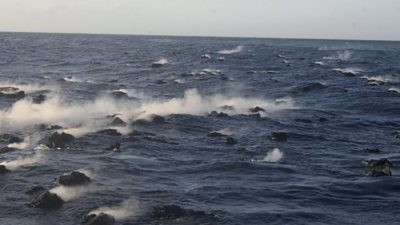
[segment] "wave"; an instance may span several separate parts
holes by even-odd
[[[363,70],[359,68],[355,68],[352,67],[348,68],[336,68],[331,71],[339,72],[346,75],[356,75],[362,72],[363,72]]]
[[[64,77],[63,80],[68,82],[81,83],[94,83],[94,81],[90,80],[86,80],[73,76],[67,76],[69,77]]]
[[[164,58],[161,59],[152,63],[152,67],[160,67],[165,65],[168,64],[168,60]]]
[[[388,76],[373,76],[369,77],[367,76],[363,76],[360,78],[365,79],[369,82],[372,82],[387,83],[399,82],[400,81],[396,78],[391,76],[386,75]]]
[[[32,84],[23,84],[7,82],[1,82],[0,85],[0,87],[10,87],[17,88],[19,92],[20,91],[23,91],[28,94],[34,93],[36,92],[49,91],[58,92],[60,89],[60,87],[55,85],[50,85]]]
[[[242,52],[244,48],[242,45],[240,45],[238,46],[233,49],[227,49],[218,51],[218,54],[232,54]]]
[[[235,109],[228,112],[231,114],[248,114],[248,109],[257,106],[264,108],[266,112],[261,112],[263,116],[279,110],[294,108],[294,104],[291,99],[286,99],[284,103],[278,104],[273,100],[269,100],[258,98],[251,98],[236,96],[228,96],[221,94],[207,96],[203,96],[195,89],[190,89],[185,92],[183,96],[162,100],[146,96],[142,99],[114,99],[108,96],[101,96],[93,101],[66,103],[58,94],[48,99],[41,104],[34,104],[30,101],[25,99],[20,100],[15,103],[8,109],[0,110],[0,131],[10,130],[19,131],[39,124],[50,125],[58,125],[63,127],[64,131],[77,136],[111,127],[111,120],[106,116],[118,114],[120,118],[128,123],[130,123],[138,119],[150,119],[153,114],[164,116],[172,114],[186,114],[204,116],[210,112],[220,110],[220,105],[231,105]],[[129,128],[116,128],[125,133],[129,132]]]

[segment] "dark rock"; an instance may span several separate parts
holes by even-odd
[[[230,116],[226,113],[214,111],[211,111],[208,116],[211,117],[228,117]]]
[[[103,130],[97,131],[97,133],[102,134],[113,136],[119,136],[123,135],[116,130],[117,129],[105,129]]]
[[[226,144],[230,145],[234,145],[238,143],[237,142],[233,137],[227,137],[226,140]]]
[[[368,175],[371,176],[375,177],[378,176],[391,176],[392,174],[391,169],[393,168],[393,164],[387,159],[385,158],[381,158],[383,159],[376,160],[372,159],[363,161],[369,171]]]
[[[155,84],[166,84],[166,81],[162,80],[159,80],[155,81]]]
[[[115,220],[114,217],[104,213],[99,213],[98,215],[94,214],[90,214],[86,216],[85,217],[81,224],[84,225],[111,225],[115,224]]]
[[[154,114],[151,116],[151,120],[152,122],[160,124],[161,123],[165,123],[165,118],[163,116],[159,116],[159,115]]]
[[[39,185],[35,186],[34,186],[30,188],[30,189],[25,192],[25,194],[31,195],[36,193],[45,191],[46,189],[43,187]]]
[[[400,139],[400,132],[398,131],[394,132],[392,134],[395,139]]]
[[[30,206],[34,208],[38,208],[47,209],[49,210],[61,208],[64,203],[64,202],[57,194],[47,191],[37,196],[29,205]]]
[[[111,126],[126,126],[127,124],[127,123],[118,117],[115,117],[111,123]]]
[[[19,137],[4,133],[5,134],[0,134],[0,142],[5,143],[18,143],[22,142],[22,138],[21,140]]]
[[[5,173],[10,172],[4,165],[0,165],[0,174],[4,174]]]
[[[287,133],[283,132],[272,132],[269,138],[274,141],[282,142],[287,141],[287,135],[288,137]]]
[[[0,154],[8,153],[9,152],[15,151],[18,149],[9,147],[2,147],[4,148],[0,148]]]
[[[46,143],[47,147],[52,148],[61,148],[66,147],[74,141],[75,139],[73,135],[62,132],[61,134],[57,132],[55,132],[49,137]]]
[[[0,87],[0,92],[15,92],[19,91],[19,88],[13,87]]]
[[[265,110],[261,107],[257,106],[253,108],[250,108],[249,110],[250,112],[255,113],[261,112],[265,112]]]
[[[128,99],[129,97],[127,93],[122,91],[114,90],[116,91],[112,91],[110,94],[113,98],[118,99]]]
[[[176,219],[182,217],[186,214],[186,211],[182,208],[180,206],[174,205],[168,205],[164,206],[160,206],[156,207],[152,210],[152,217],[156,218],[157,219]]]
[[[65,175],[63,175],[55,179],[57,185],[72,186],[82,185],[87,184],[91,182],[91,179],[81,172],[74,171],[69,174]]]
[[[21,99],[25,97],[25,92],[23,91],[18,91],[20,92],[10,93],[6,93],[0,92],[0,97],[10,98],[15,99]]]
[[[212,132],[207,135],[209,137],[226,137],[227,135],[217,132]]]
[[[111,145],[110,146],[108,149],[109,150],[111,150],[115,152],[119,152],[120,150],[121,144],[119,143],[115,143]]]
[[[47,96],[43,94],[39,94],[39,95],[32,98],[32,102],[36,104],[40,104],[44,102],[47,98]]]

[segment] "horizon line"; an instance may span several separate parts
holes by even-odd
[[[80,32],[58,32],[38,31],[32,32],[34,31],[6,31],[0,30],[0,33],[14,33],[37,34],[57,34],[88,35],[99,35],[122,36],[140,36],[163,37],[182,37],[205,38],[222,38],[245,39],[266,39],[299,40],[315,40],[338,41],[364,41],[387,42],[400,42],[400,40],[390,39],[359,39],[353,38],[355,39],[349,38],[350,39],[342,38],[318,38],[312,37],[308,38],[290,37],[272,37],[250,36],[230,36],[208,35],[180,35],[158,34],[140,34],[118,33],[102,33]]]

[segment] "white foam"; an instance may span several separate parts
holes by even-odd
[[[388,75],[384,76],[370,76],[372,77],[364,76],[360,77],[369,81],[374,81],[388,83],[397,82],[400,80],[396,78]]]
[[[164,65],[168,63],[168,60],[164,58],[161,59],[157,61],[153,62],[153,65]]]
[[[89,185],[76,186],[70,187],[62,185],[61,185],[48,190],[52,193],[54,193],[56,194],[65,201],[69,201],[78,198],[84,194],[90,191],[94,191],[94,189]]]
[[[63,127],[62,131],[69,133],[75,136],[81,136],[87,133],[109,128],[110,119],[105,116],[117,114],[123,120],[129,123],[137,119],[146,119],[152,114],[157,114],[163,116],[173,114],[207,115],[211,111],[215,110],[220,111],[220,105],[230,105],[234,107],[234,110],[230,110],[228,114],[248,114],[248,109],[258,105],[267,111],[261,114],[265,116],[278,110],[295,108],[291,99],[286,99],[281,104],[277,104],[272,100],[268,100],[260,98],[248,98],[242,97],[237,94],[230,96],[219,94],[206,96],[202,96],[196,89],[190,89],[185,92],[183,96],[169,99],[157,99],[144,95],[142,100],[116,100],[110,97],[102,96],[92,101],[65,103],[60,96],[56,95],[48,99],[41,104],[34,104],[30,101],[23,99],[13,104],[11,108],[0,111],[0,131],[11,130],[20,131],[38,124],[52,125],[56,124]],[[116,129],[122,133],[128,133],[130,128],[116,127]]]
[[[398,88],[392,87],[387,90],[390,92],[400,93],[400,88]]]
[[[35,134],[25,137],[23,142],[17,143],[13,143],[8,145],[8,147],[13,148],[20,149],[22,150],[27,149],[36,145],[42,138],[43,137],[38,134]]]
[[[63,79],[68,82],[83,83],[94,83],[94,81],[90,80],[81,79],[81,78],[73,76],[67,76],[69,77],[64,77]]]
[[[363,72],[363,70],[359,68],[351,67],[347,68],[336,68],[332,70],[334,71],[344,73],[349,73],[356,74],[354,75],[361,73],[359,72]]]
[[[5,161],[1,163],[0,164],[5,166],[7,169],[11,170],[15,170],[19,168],[19,167],[26,166],[30,165],[35,164],[42,160],[42,155],[39,153],[35,153],[35,154],[31,156],[19,157],[18,159],[9,161]]]
[[[238,46],[233,49],[227,49],[219,51],[217,52],[220,54],[232,54],[242,52],[244,48],[242,45],[240,45]]]
[[[267,162],[278,162],[282,159],[284,154],[280,149],[276,148],[272,149],[274,150],[269,151],[262,161]]]
[[[138,215],[141,211],[139,204],[140,203],[136,200],[131,198],[121,203],[120,205],[112,207],[102,207],[91,212],[88,214],[95,214],[97,215],[101,213],[104,213],[113,217],[118,221],[127,219]]]

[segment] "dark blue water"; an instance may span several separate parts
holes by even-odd
[[[400,94],[395,92],[400,89],[400,42],[254,39],[90,35],[0,33],[0,86],[15,86],[26,92],[26,98],[18,100],[0,96],[0,133],[9,133],[25,139],[25,145],[19,150],[0,155],[0,162],[16,160],[19,156],[36,157],[31,163],[23,162],[8,173],[0,175],[0,225],[79,224],[85,215],[99,207],[113,207],[128,199],[135,204],[128,216],[119,220],[116,224],[400,224],[400,177],[397,169],[400,164],[400,140],[392,134],[400,129]],[[24,193],[36,184],[49,189],[54,188],[53,179],[65,173],[83,168],[91,169],[93,181],[89,189],[66,201],[61,209],[47,211],[26,206],[34,198]],[[77,136],[72,146],[67,149],[37,149],[43,138],[55,131],[39,129],[38,124],[63,126],[60,130]],[[150,214],[153,207],[169,204],[206,212],[203,217],[184,217],[177,219],[156,220]],[[362,160],[388,158],[394,165],[393,176],[369,177]],[[112,136],[95,132],[108,127],[106,116],[117,112],[129,125],[118,129],[123,135]],[[216,130],[237,139],[237,145],[227,145],[224,138],[213,138],[206,135]],[[152,113],[164,116],[165,123],[148,122],[134,123],[139,118],[147,119]],[[273,132],[287,132],[287,142],[277,142],[267,138]],[[111,91],[120,89],[127,92],[130,98],[114,99],[107,97]],[[40,104],[33,104],[30,98],[45,93],[47,100]],[[263,160],[276,147],[283,156],[270,160]],[[121,142],[121,152],[113,152],[105,149],[114,142]],[[264,108],[259,117],[246,110],[258,105]],[[161,67],[152,67],[152,63],[163,58],[169,62]],[[209,116],[208,112],[226,112],[229,116]],[[343,75],[338,69],[351,71],[355,76]],[[380,153],[367,152],[366,148],[380,148]],[[234,106],[234,110],[222,109],[224,105]],[[204,54],[210,55],[211,59],[200,58]],[[8,145],[0,142],[0,148]],[[379,85],[371,85],[378,80]]]

